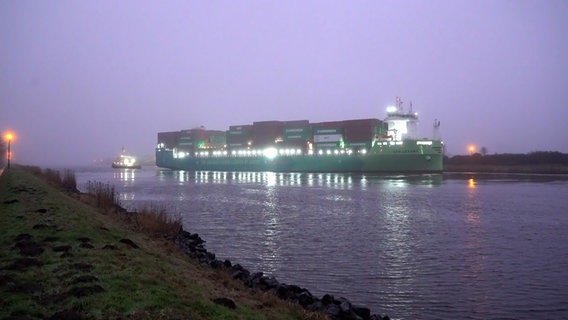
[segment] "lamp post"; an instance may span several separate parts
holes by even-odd
[[[13,135],[10,133],[9,132],[6,136],[7,142],[8,140],[7,157],[7,168],[10,168],[11,152],[11,140],[13,139]]]

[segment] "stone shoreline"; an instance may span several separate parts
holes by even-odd
[[[216,258],[215,254],[208,251],[204,248],[205,241],[197,234],[193,234],[184,230],[180,230],[174,241],[177,246],[187,255],[198,262],[209,266],[215,269],[225,270],[234,279],[242,281],[246,287],[258,290],[265,292],[272,291],[281,299],[299,304],[305,309],[311,311],[319,311],[323,312],[333,320],[390,320],[388,316],[383,316],[376,314],[372,314],[369,308],[353,304],[347,299],[342,297],[336,298],[332,295],[326,294],[319,298],[312,295],[308,289],[297,286],[280,283],[275,277],[263,275],[263,272],[256,272],[252,273],[239,264],[234,264],[228,260],[221,261]]]

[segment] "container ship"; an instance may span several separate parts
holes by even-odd
[[[171,132],[159,132],[156,150],[156,165],[163,168],[192,171],[202,170],[213,171],[262,171],[285,172],[351,172],[404,173],[437,173],[443,171],[443,141],[434,137],[430,139],[417,137],[418,114],[412,111],[412,104],[408,112],[404,111],[401,99],[397,98],[396,105],[387,108],[387,117],[383,120],[373,118],[311,123],[307,120],[283,121],[261,121],[250,124],[229,126],[228,130],[207,130],[203,127]],[[434,129],[440,125],[436,119]]]

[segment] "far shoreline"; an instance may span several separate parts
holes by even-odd
[[[445,157],[443,166],[444,172],[474,172],[497,173],[513,173],[536,174],[568,174],[568,154],[558,152],[546,151],[539,151],[525,154],[503,154],[483,155],[479,153],[475,153],[470,155],[459,155],[451,157]]]
[[[560,165],[546,165],[548,164],[538,165],[523,166],[515,165],[483,165],[461,164],[444,164],[444,173],[479,173],[512,174],[535,174],[558,175],[568,175],[568,166]]]

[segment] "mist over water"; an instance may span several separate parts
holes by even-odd
[[[370,307],[374,313],[387,314],[394,319],[448,319],[457,318],[480,319],[559,319],[568,317],[568,218],[565,212],[568,202],[568,178],[560,176],[501,175],[432,175],[398,176],[331,174],[190,172],[149,169],[130,171],[113,171],[105,169],[77,171],[78,186],[90,179],[115,184],[124,207],[132,208],[149,203],[162,204],[183,215],[185,230],[199,234],[207,241],[206,247],[220,259],[229,259],[244,266],[251,271],[261,271],[274,276],[281,282],[300,285],[318,296],[328,293],[345,297],[354,303]]]

